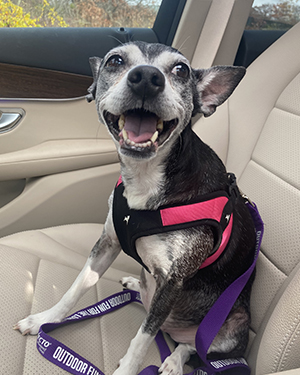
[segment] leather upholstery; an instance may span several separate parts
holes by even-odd
[[[31,313],[39,312],[54,305],[68,289],[85,263],[86,258],[102,231],[102,225],[94,224],[76,224],[20,233],[0,239],[0,250],[2,260],[0,264],[1,284],[1,327],[3,338],[0,342],[0,373],[13,375],[28,374],[65,374],[65,372],[43,358],[36,349],[36,336],[28,336],[24,337],[18,332],[12,330],[13,325],[21,318]],[[116,368],[119,360],[125,353],[128,346],[138,329],[145,315],[143,307],[138,304],[132,304],[104,317],[77,324],[76,329],[72,326],[65,327],[50,334],[88,359],[97,366],[106,374],[111,374]],[[122,289],[119,281],[121,277],[129,275],[138,276],[140,271],[140,266],[129,257],[122,253],[97,284],[82,298],[73,311],[86,307]],[[155,344],[153,344],[144,363],[145,367],[152,364],[160,365],[159,354]]]
[[[239,179],[239,187],[257,204],[265,224],[265,232],[262,245],[262,249],[257,266],[257,275],[252,294],[252,324],[251,339],[247,355],[253,374],[258,375],[296,368],[300,368],[299,350],[300,346],[299,328],[300,324],[299,301],[300,233],[299,229],[300,207],[300,146],[300,51],[299,46],[300,24],[298,24],[275,43],[250,66],[245,77],[227,103],[217,110],[215,115],[208,119],[201,119],[195,126],[196,132],[221,155],[229,171],[234,171]],[[220,131],[222,117],[228,127],[226,135],[224,128]],[[227,144],[222,142],[222,138],[228,140]]]

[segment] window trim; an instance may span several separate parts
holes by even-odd
[[[162,0],[162,1],[153,26],[153,30],[157,36],[159,42],[167,45],[171,45],[175,36],[183,11],[187,0]]]

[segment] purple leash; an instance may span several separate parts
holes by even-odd
[[[219,374],[238,375],[250,375],[250,369],[244,358],[236,358],[220,360],[209,360],[206,358],[208,350],[215,337],[225,321],[236,300],[248,281],[255,267],[258,256],[263,234],[263,222],[255,205],[247,202],[247,205],[253,219],[256,230],[256,243],[255,256],[252,265],[222,293],[199,325],[196,335],[196,346],[197,352],[204,365],[192,371],[187,375],[215,375]],[[48,323],[41,326],[38,334],[37,343],[37,349],[48,360],[70,373],[77,375],[105,375],[102,371],[87,360],[76,353],[65,345],[48,335],[49,332],[61,326],[71,324],[75,322],[102,316],[106,314],[114,311],[133,302],[141,302],[140,296],[137,291],[126,290],[110,296],[97,303],[86,308],[78,311],[66,318],[60,323]],[[155,339],[159,349],[162,362],[171,354],[170,350],[165,340],[161,331],[159,331]],[[138,375],[158,375],[158,366],[149,366],[141,371]]]

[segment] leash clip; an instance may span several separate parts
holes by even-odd
[[[234,202],[237,199],[240,194],[240,191],[237,185],[236,178],[235,174],[233,173],[228,173],[229,187],[229,195],[234,198]]]
[[[255,208],[256,207],[255,205],[251,200],[246,194],[242,194],[242,197],[245,201],[245,203],[249,203],[251,206]]]
[[[229,184],[229,192],[230,196],[232,196],[234,192],[235,198],[236,199],[240,194],[245,201],[245,203],[249,203],[251,206],[255,208],[256,207],[255,205],[248,196],[241,191],[237,185],[236,180],[236,176],[232,173],[228,173]]]

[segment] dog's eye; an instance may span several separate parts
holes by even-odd
[[[124,61],[122,57],[118,55],[112,55],[108,60],[105,65],[107,67],[116,68],[124,64]]]
[[[189,76],[189,69],[187,65],[183,63],[179,63],[181,64],[177,64],[172,70],[172,72],[175,76],[176,75],[181,78],[188,78]]]

